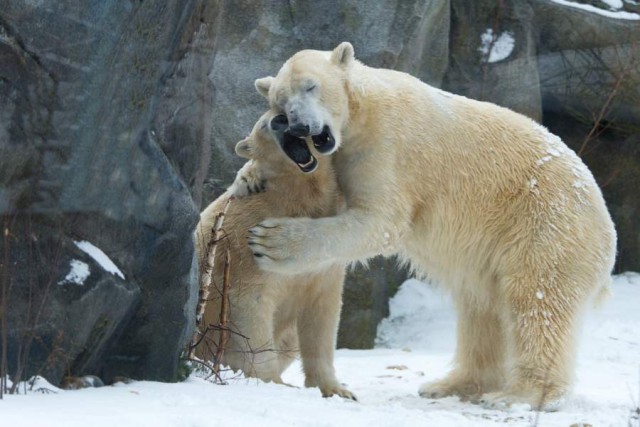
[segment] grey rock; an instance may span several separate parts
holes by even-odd
[[[0,216],[19,223],[29,217],[38,231],[43,227],[60,227],[63,260],[69,257],[69,239],[88,240],[103,250],[125,272],[126,282],[114,285],[112,277],[82,289],[91,295],[103,295],[98,302],[82,291],[75,302],[64,301],[48,310],[34,330],[35,335],[50,336],[54,329],[74,338],[74,347],[65,347],[67,375],[97,374],[108,380],[113,375],[162,380],[175,380],[179,356],[193,329],[197,294],[197,275],[192,233],[199,216],[192,195],[200,196],[208,158],[211,88],[207,77],[210,66],[210,9],[201,1],[82,1],[38,2],[18,0],[1,4],[0,19]],[[95,323],[94,315],[119,309],[118,314],[111,314],[105,335],[95,347],[79,317],[70,323],[59,315],[65,311],[65,304]],[[35,352],[30,366],[42,366],[46,351]],[[26,251],[27,239],[12,243],[10,251]],[[61,374],[59,366],[48,372],[51,381],[58,381]],[[39,277],[52,268],[45,263],[35,268]],[[16,276],[14,290],[28,285]],[[21,268],[32,269],[27,258],[21,257]],[[11,305],[8,310],[19,313],[25,306]],[[22,326],[9,324],[11,330]]]
[[[350,268],[344,285],[343,304],[337,344],[338,348],[367,349],[373,347],[377,332],[377,327],[381,320],[389,315],[388,299],[394,295],[400,286],[408,277],[408,270],[399,266],[395,257],[387,258],[377,257],[369,261],[368,266],[356,265]]]
[[[640,127],[640,50],[637,44],[640,40],[640,32],[636,44],[613,44],[607,47],[594,47],[577,50],[566,50],[541,54],[538,58],[538,62],[545,112],[562,113],[570,114],[586,122],[593,121],[597,116],[606,121],[615,121]]]
[[[539,122],[542,118],[542,110],[539,80],[536,58],[536,35],[533,24],[534,13],[526,2],[512,1],[499,2],[488,0],[470,2],[462,0],[452,0],[450,66],[446,73],[443,86],[446,90],[480,100],[496,103],[528,116]],[[514,40],[512,49],[506,48],[504,55],[497,55],[506,40]],[[482,36],[486,37],[483,51]],[[492,49],[495,56],[490,55]]]
[[[37,218],[23,217],[5,220],[2,228],[8,230],[8,238],[3,240],[2,249],[3,256],[2,273],[6,275],[4,305],[8,308],[6,320],[8,327],[8,358],[11,375],[21,374],[23,380],[32,375],[40,374],[57,384],[68,372],[99,372],[105,352],[134,313],[141,299],[140,288],[117,275],[107,271],[86,253],[80,250],[59,225],[42,225]]]
[[[541,90],[545,112],[565,113],[580,117],[584,121],[592,120],[602,112],[604,120],[628,123],[640,126],[640,25],[638,21],[609,18],[598,14],[560,5],[548,0],[530,2],[536,14],[536,24],[539,28],[538,61]]]
[[[538,47],[539,53],[587,49],[595,47],[605,47],[620,44],[625,44],[637,39],[640,23],[636,20],[614,19],[595,13],[556,3],[551,0],[526,0],[534,11],[536,18],[535,23],[539,33]]]

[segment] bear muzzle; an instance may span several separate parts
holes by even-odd
[[[317,168],[318,164],[317,160],[310,150],[306,140],[299,136],[300,131],[296,132],[292,129],[296,126],[289,127],[288,119],[285,115],[281,114],[276,116],[271,120],[270,125],[271,129],[275,131],[275,135],[283,151],[300,169],[303,173],[311,173]],[[308,126],[305,125],[307,129],[306,134],[308,134]]]
[[[335,139],[328,125],[324,125],[321,133],[317,135],[313,135],[312,139],[314,146],[318,152],[322,154],[326,154],[330,153],[334,150],[335,146]]]
[[[305,139],[297,137],[289,131],[285,131],[283,135],[281,146],[286,155],[295,162],[302,172],[307,173],[313,172],[317,168],[318,164],[317,160],[310,150]]]
[[[304,124],[300,123],[298,123],[289,127],[289,131],[293,136],[300,137],[304,137],[309,136],[310,132],[310,128],[309,125]]]

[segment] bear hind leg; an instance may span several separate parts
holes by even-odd
[[[562,295],[562,287],[557,283],[543,291],[531,287],[531,279],[512,279],[506,283],[506,288],[509,305],[508,325],[510,366],[505,390],[484,395],[480,401],[484,406],[492,408],[503,408],[515,403],[528,403],[533,409],[551,411],[556,410],[561,404],[572,383],[575,353],[576,332],[580,303],[576,299],[579,291]]]
[[[482,307],[475,301],[464,298],[457,298],[456,302],[458,314],[457,331],[457,342],[454,369],[443,379],[424,384],[420,387],[419,394],[426,398],[439,398],[452,395],[456,395],[465,400],[476,400],[484,393],[500,389],[504,381],[504,370],[505,348],[503,324],[498,313],[490,307]]]

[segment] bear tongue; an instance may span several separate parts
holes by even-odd
[[[314,157],[309,149],[305,140],[294,136],[287,132],[284,132],[282,148],[285,153],[303,172],[308,173],[316,169],[317,165],[317,159]]]

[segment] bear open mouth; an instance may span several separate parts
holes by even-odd
[[[334,149],[335,145],[335,140],[328,125],[325,125],[321,133],[317,135],[312,136],[313,143],[318,152],[322,154],[326,154],[330,152]]]
[[[282,148],[286,155],[305,173],[313,172],[317,168],[318,162],[311,152],[304,138],[299,138],[292,135],[286,130],[283,135],[282,144]]]

